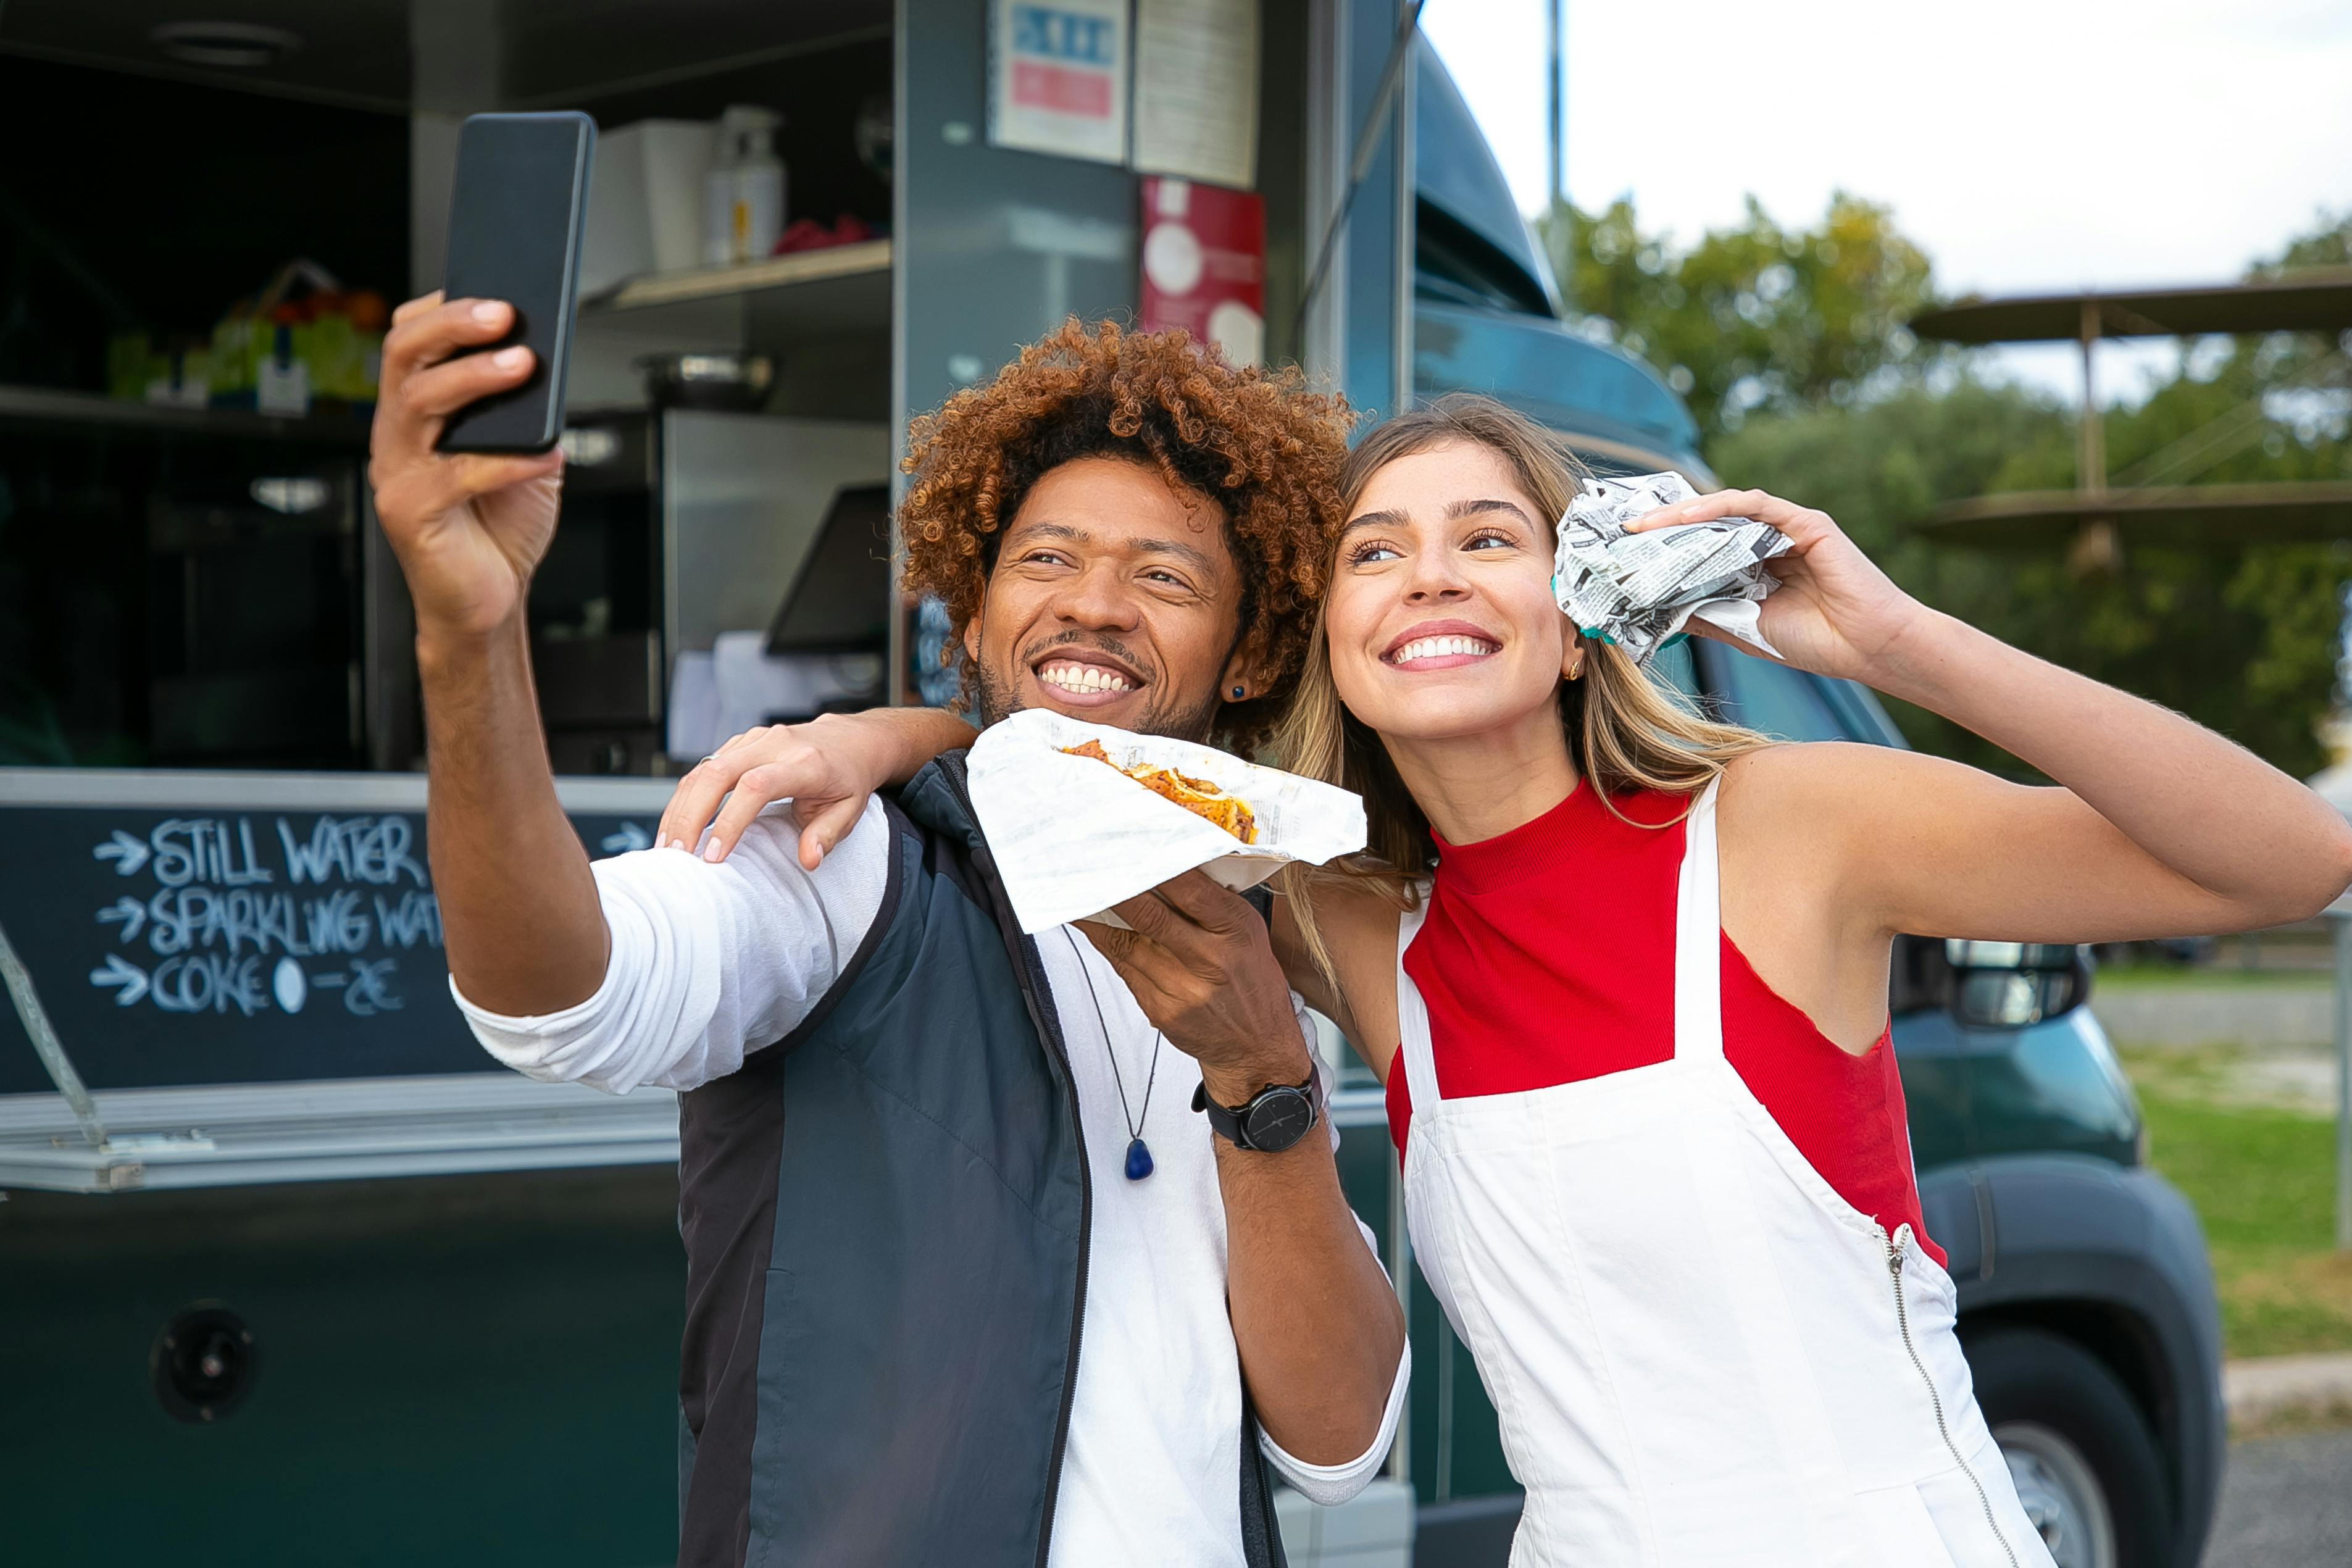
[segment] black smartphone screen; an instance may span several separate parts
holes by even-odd
[[[530,453],[546,451],[560,439],[595,128],[590,117],[575,112],[472,115],[461,126],[445,272],[445,296],[503,300],[514,306],[517,321],[509,334],[478,353],[522,343],[534,353],[534,373],[523,384],[466,407],[449,419],[437,446],[444,451]]]

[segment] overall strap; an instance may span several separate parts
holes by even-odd
[[[1400,1037],[1399,1056],[1407,1077],[1407,1085],[1414,1110],[1438,1105],[1441,1100],[1433,1067],[1428,1015],[1419,990],[1404,968],[1403,956],[1425,919],[1430,897],[1425,893],[1420,907],[1400,915],[1396,960],[1397,1018]]]
[[[1676,921],[1675,1018],[1675,1047],[1676,1058],[1722,1059],[1723,1054],[1720,994],[1721,927],[1716,808],[1719,780],[1711,782],[1693,804],[1685,819],[1685,851],[1679,876]]]

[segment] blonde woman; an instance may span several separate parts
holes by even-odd
[[[1645,529],[1750,515],[1790,536],[1762,631],[1800,668],[1861,680],[1967,724],[2056,782],[2029,789],[1933,757],[1860,746],[1779,743],[1695,716],[1611,646],[1580,638],[1549,595],[1553,532],[1579,472],[1546,433],[1489,400],[1453,396],[1379,426],[1351,457],[1322,618],[1278,761],[1365,796],[1375,854],[1345,872],[1299,879],[1275,923],[1292,983],[1340,1023],[1386,1083],[1417,1257],[1497,1406],[1507,1458],[1528,1495],[1514,1563],[2007,1568],[2050,1563],[1978,1408],[1955,1331],[1955,1288],[1921,1222],[1887,1021],[1889,950],[1895,932],[2067,942],[2243,929],[2306,917],[2352,883],[2352,830],[2316,797],[2228,742],[2169,712],[2032,658],[1911,600],[1822,514],[1755,491],[1715,494],[1643,520]]]
[[[1790,537],[1761,630],[1795,667],[1865,682],[1970,727],[2056,782],[2032,789],[1922,754],[1861,746],[1777,743],[1693,716],[1610,645],[1580,638],[1550,598],[1553,532],[1578,474],[1544,432],[1490,401],[1455,397],[1381,426],[1354,453],[1342,487],[1349,507],[1300,696],[1279,742],[1287,765],[1364,794],[1381,864],[1291,900],[1310,999],[1331,1008],[1385,1079],[1418,1258],[1478,1365],[1528,1500],[1515,1563],[2047,1564],[1974,1400],[1942,1256],[1922,1226],[1887,1020],[1889,949],[1896,932],[2068,942],[2242,929],[2307,917],[2352,883],[2352,830],[2312,794],[2225,740],[2163,710],[2023,655],[1906,596],[1822,514],[1756,491],[1719,493],[1650,516],[1643,529],[1749,515]]]

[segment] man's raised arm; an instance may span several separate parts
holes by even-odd
[[[559,451],[531,458],[440,454],[435,447],[448,416],[476,400],[522,383],[531,369],[528,349],[467,353],[508,331],[512,308],[499,301],[445,300],[437,294],[401,306],[385,343],[369,468],[378,515],[415,601],[428,764],[428,847],[451,974],[468,1000],[503,1014],[553,1014],[595,994],[605,969],[608,933],[588,859],[556,796],[528,664],[527,585],[557,525],[562,459]]]

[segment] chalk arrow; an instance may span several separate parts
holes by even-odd
[[[130,1006],[141,1000],[150,989],[150,982],[146,973],[114,954],[109,953],[105,967],[90,972],[89,982],[100,988],[120,987],[114,998],[118,1005]]]
[[[609,854],[617,854],[642,850],[651,847],[652,841],[650,834],[636,822],[625,822],[618,830],[604,837],[601,841],[601,847]]]
[[[147,917],[144,907],[128,896],[119,897],[113,905],[98,912],[96,918],[100,922],[121,923],[119,939],[126,942],[134,940]]]
[[[101,860],[113,859],[118,876],[133,875],[145,862],[151,852],[146,843],[120,829],[112,831],[110,842],[94,847],[92,857]]]

